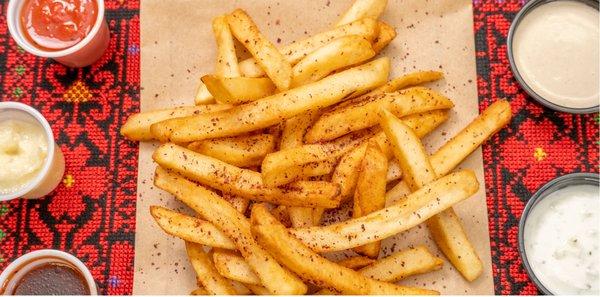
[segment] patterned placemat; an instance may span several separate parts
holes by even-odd
[[[17,200],[0,204],[0,270],[19,256],[29,251],[44,248],[54,248],[71,252],[85,262],[91,269],[102,294],[130,294],[132,289],[135,217],[137,145],[119,136],[118,129],[128,115],[139,110],[139,0],[106,0],[107,18],[111,32],[111,47],[98,63],[85,69],[71,70],[48,60],[35,58],[17,47],[9,36],[4,13],[0,17],[0,89],[1,101],[20,101],[38,108],[50,122],[66,159],[66,170],[63,182],[55,192],[45,199],[29,201]],[[542,184],[559,175],[578,171],[598,172],[598,115],[577,116],[552,112],[529,100],[512,76],[506,55],[505,39],[510,22],[524,1],[488,1],[474,0],[479,95],[482,109],[501,97],[511,100],[515,117],[509,128],[503,131],[484,146],[485,168],[495,286],[497,294],[536,294],[537,290],[529,280],[518,256],[517,244],[518,220],[527,200]],[[7,1],[0,1],[0,8],[5,12]]]
[[[129,294],[132,290],[137,172],[137,144],[125,140],[118,134],[119,128],[129,114],[139,110],[139,1],[111,0],[106,2],[106,15],[111,33],[110,47],[100,61],[88,68],[75,70],[66,68],[49,60],[36,58],[20,49],[11,38],[7,28],[5,12],[8,1],[1,1],[0,8],[3,12],[0,18],[0,94],[2,101],[18,101],[35,106],[48,120],[67,161],[64,179],[56,191],[44,199],[27,201],[19,199],[0,205],[0,269],[19,256],[29,251],[46,248],[65,250],[83,260],[92,272],[102,294]]]
[[[494,281],[497,294],[538,294],[537,289],[527,276],[518,253],[518,222],[525,205],[531,195],[546,182],[558,176],[574,172],[598,172],[599,167],[598,150],[598,126],[600,119],[597,114],[589,115],[573,115],[554,112],[536,103],[520,89],[511,72],[506,50],[506,38],[512,19],[526,1],[488,1],[474,0],[474,23],[476,38],[476,50],[480,107],[484,108],[499,98],[508,98],[511,102],[514,117],[509,127],[502,131],[484,146],[483,150],[487,195]]]

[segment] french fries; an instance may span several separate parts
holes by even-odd
[[[488,107],[475,119],[466,127],[434,153],[430,158],[431,163],[435,171],[438,176],[444,175],[452,170],[489,138],[509,123],[512,115],[510,104],[505,100],[499,100]]]
[[[430,162],[424,147],[413,131],[390,113],[384,110],[382,114],[381,125],[392,145],[394,154],[399,162],[400,167],[405,175],[404,179],[410,190],[416,191],[437,178],[435,171]],[[435,242],[450,261],[467,280],[472,281],[478,277],[483,272],[483,265],[471,243],[470,243],[459,219],[451,207],[428,220],[427,225]]]
[[[413,275],[421,274],[440,269],[443,265],[443,260],[431,254],[427,248],[423,246],[417,246],[417,247],[397,252],[387,257],[376,260],[368,259],[374,262],[358,270],[362,275],[380,281],[395,282]],[[318,292],[318,295],[332,295],[334,292],[325,289]],[[353,262],[353,258],[348,258],[349,262]],[[343,260],[337,263],[342,264]]]
[[[358,169],[366,148],[366,143],[348,152],[343,156],[333,172],[332,181],[340,186],[341,196],[342,202],[351,197],[354,192],[358,176]],[[423,137],[432,131],[447,119],[447,112],[444,110],[437,110],[425,113],[412,115],[403,118],[404,123],[413,129],[419,137]],[[391,157],[391,153],[389,149],[389,144],[383,132],[380,132],[371,138],[373,141],[377,142],[386,156]],[[396,176],[401,175],[401,170],[392,176],[388,175],[388,182]],[[393,159],[389,164],[397,164]]]
[[[195,211],[202,217],[216,226],[232,240],[244,258],[261,280],[262,284],[273,294],[305,294],[307,286],[294,275],[282,267],[254,240],[250,230],[250,223],[248,219],[236,210],[226,201],[213,192],[195,184],[178,175],[170,173],[158,166],[154,181],[156,186],[172,194]],[[277,282],[268,281],[277,278]]]
[[[376,142],[368,142],[359,172],[356,189],[354,195],[353,218],[358,218],[381,209],[385,207],[386,178],[388,167],[388,159],[382,151]],[[381,245],[381,241],[377,241],[365,245],[354,248],[354,251],[362,255],[372,258],[378,258]]]
[[[392,283],[411,276],[440,269],[444,262],[421,245],[378,259],[382,240],[426,222],[435,243],[466,280],[472,280],[481,274],[483,267],[452,207],[477,192],[480,184],[471,170],[450,172],[480,145],[510,121],[510,105],[504,101],[496,102],[430,157],[419,140],[447,120],[453,102],[440,93],[419,85],[442,79],[443,73],[435,71],[417,71],[389,80],[390,59],[385,57],[369,61],[396,38],[395,27],[377,19],[385,9],[388,0],[356,0],[334,28],[277,49],[260,31],[249,15],[240,9],[213,19],[213,30],[217,46],[217,59],[214,73],[203,76],[194,103],[206,105],[153,111],[133,115],[121,129],[121,134],[130,139],[163,142],[154,152],[153,159],[158,165],[153,182],[197,213],[195,217],[157,206],[150,206],[150,213],[162,230],[185,241],[187,252],[198,279],[197,289],[191,294],[304,294],[317,288],[319,294],[439,294],[431,290],[401,286]],[[326,209],[338,208],[342,202],[353,198],[352,219],[320,227],[321,217]],[[361,255],[334,263],[317,254],[351,249]],[[233,38],[244,46],[252,57],[239,63]],[[390,181],[397,184],[386,193]]]
[[[365,276],[382,281],[395,282],[410,276],[424,273],[440,269],[444,263],[443,260],[431,254],[427,248],[423,246],[417,246],[417,247],[398,252],[384,258],[378,260],[374,263],[361,269],[360,272]]]
[[[154,136],[151,130],[151,125],[166,120],[206,113],[223,110],[230,108],[232,107],[229,105],[214,105],[192,106],[186,106],[169,109],[164,109],[138,113],[130,116],[120,130],[121,135],[131,140],[140,141],[148,141],[160,138]]]
[[[250,170],[239,168],[208,156],[202,155],[174,144],[164,144],[154,152],[153,158],[160,166],[177,172],[190,179],[219,190],[249,199],[291,206],[296,206],[333,208],[339,206],[339,186],[328,182],[312,181],[302,181],[281,187],[269,187],[264,185],[260,173]]]
[[[204,155],[209,156],[238,167],[250,167],[260,165],[266,155],[274,151],[276,147],[276,140],[274,136],[270,134],[258,134],[254,135],[242,136],[224,138],[212,139],[195,142],[189,144],[188,149]]]
[[[214,265],[219,274],[229,279],[235,280],[245,284],[261,285],[261,281],[252,268],[245,260],[244,258],[234,252],[225,250],[215,250],[213,253],[213,259]]]
[[[203,250],[203,246],[195,243],[186,242],[186,248],[188,256],[196,273],[198,282],[200,283],[207,292],[213,295],[237,295],[237,292],[229,282],[222,276],[218,272],[215,268],[208,254]]]
[[[292,88],[320,80],[336,70],[345,68],[367,60],[371,58],[376,54],[368,40],[361,36],[357,35],[350,35],[336,39],[329,43],[317,49],[298,62],[292,69]]]
[[[303,40],[297,41],[287,46],[284,46],[280,51],[289,62],[294,65],[303,58],[320,47],[338,38],[351,35],[358,35],[363,37],[372,42],[378,36],[379,30],[378,22],[374,19],[370,18],[364,18],[353,22],[312,36]],[[251,58],[240,62],[239,66],[243,76],[248,77],[263,77],[265,73],[258,64],[255,59]]]
[[[469,197],[478,191],[479,185],[474,173],[469,170],[464,170],[452,173],[433,182],[408,196],[396,204],[362,217],[326,226],[291,229],[290,233],[317,252],[337,251],[351,248],[381,240],[398,233],[409,229],[425,221],[434,215]]]
[[[209,295],[209,292],[205,290],[206,289],[200,287],[196,289],[191,292],[190,291],[190,295]]]
[[[227,78],[240,77],[241,75],[239,68],[233,37],[227,19],[227,15],[222,15],[213,19],[212,25],[217,47],[217,52],[215,72],[218,76]]]
[[[229,104],[238,105],[246,103],[270,96],[276,92],[275,86],[269,78],[258,78],[236,77],[231,78],[215,76],[216,75],[206,75],[201,78],[202,81],[217,102],[224,104]]]
[[[291,65],[273,44],[265,37],[261,34],[257,26],[246,12],[240,9],[237,9],[226,17],[232,32],[236,39],[242,43],[255,59],[280,91],[285,91],[290,87],[292,75],[292,70]]]
[[[241,76],[238,64],[233,38],[225,15],[221,15],[213,19],[212,25],[217,47],[217,55],[215,72],[218,77],[237,77]],[[216,102],[213,95],[203,81],[201,80],[197,89],[196,95],[194,100],[196,105],[208,104]]]
[[[408,294],[412,295],[423,294],[438,294],[434,291],[417,288],[405,287],[368,278],[353,270],[327,260],[313,251],[289,234],[288,230],[275,219],[264,205],[255,205],[252,210],[252,231],[261,245],[270,250],[273,256],[285,266],[307,281],[319,286],[331,289],[342,294],[362,294],[393,295]]]
[[[262,163],[262,177],[265,184],[271,186],[279,186],[296,180],[304,176],[302,166],[306,165],[310,168],[320,166],[318,165],[309,165],[318,162],[339,158],[346,152],[359,145],[365,140],[374,135],[373,130],[363,130],[340,138],[328,143],[305,145],[298,147],[282,150],[266,155]],[[333,165],[325,168],[329,170],[333,170],[335,164],[331,164]],[[329,172],[318,172],[325,174]]]
[[[354,269],[352,270],[357,270],[370,265],[376,262],[377,261],[368,257],[360,256],[353,256],[355,257],[350,257],[342,260],[336,263],[347,268]]]
[[[322,115],[306,134],[305,141],[309,143],[328,141],[349,133],[374,126],[378,124],[380,110],[384,109],[388,109],[395,115],[402,117],[407,115],[435,110],[446,109],[452,108],[453,104],[449,99],[434,91],[420,87],[416,87],[401,91],[390,93],[386,93],[372,96],[341,109],[335,109]]]
[[[179,213],[159,206],[151,206],[150,210],[151,214],[160,228],[164,230],[168,234],[178,237],[188,242],[192,242],[212,247],[227,249],[235,249],[234,243],[214,225],[206,221]]]
[[[194,99],[195,104],[198,105],[212,104],[216,102],[213,96],[210,92],[207,87],[202,81],[200,78],[199,82]]]
[[[396,35],[397,34],[394,28],[388,24],[383,22],[379,22],[379,33],[378,37],[374,40],[372,47],[375,52],[378,53],[382,51],[388,44],[392,42]]]
[[[333,105],[354,92],[372,88],[383,84],[388,74],[390,65],[388,58],[381,58],[376,60],[330,76],[319,81],[246,104],[234,107],[226,112],[212,113],[208,115],[183,118],[186,122],[185,126],[178,127],[171,135],[172,141],[181,143],[213,138],[232,136],[272,126],[283,120],[290,118],[308,111]]]
[[[341,26],[354,21],[369,17],[375,19],[376,19],[382,14],[385,9],[387,5],[387,0],[356,0],[353,4],[340,19],[336,24],[336,26]]]
[[[443,78],[443,73],[438,71],[416,71],[394,79],[390,81],[386,84],[376,89],[368,95],[373,95],[396,91],[430,82],[436,81]]]

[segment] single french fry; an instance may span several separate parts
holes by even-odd
[[[235,280],[245,284],[261,285],[261,281],[252,268],[243,257],[232,251],[222,250],[215,250],[213,253],[213,260],[216,270],[223,276],[229,279]]]
[[[291,226],[295,228],[314,226],[314,209],[305,207],[291,207],[288,209]]]
[[[367,139],[374,135],[373,128],[350,134],[327,143],[303,145],[299,147],[291,148],[267,154],[263,160],[261,168],[263,181],[266,185],[277,186],[301,179],[304,171],[303,167],[318,168],[324,165],[328,172],[317,171],[320,173],[326,174],[333,170],[337,161],[343,154],[357,146]],[[323,161],[331,161],[330,166],[320,164]]]
[[[381,52],[389,43],[391,43],[396,36],[397,32],[396,34],[395,28],[384,22],[379,22],[379,33],[378,37],[374,40],[373,45],[373,50],[377,53]]]
[[[227,21],[233,34],[238,41],[243,44],[256,60],[257,62],[280,91],[285,91],[290,87],[292,75],[292,70],[291,65],[273,44],[261,33],[256,25],[249,15],[241,9],[237,9],[227,16]]]
[[[435,170],[431,164],[424,147],[418,138],[412,130],[389,112],[384,110],[382,114],[381,125],[393,148],[394,153],[405,176],[404,180],[412,191],[416,191],[437,178]],[[473,281],[483,272],[483,265],[467,236],[458,217],[452,208],[448,209],[434,216],[427,221],[427,225],[436,244],[466,280]]]
[[[353,4],[344,14],[336,24],[336,27],[340,26],[365,18],[371,18],[376,19],[382,14],[385,9],[387,5],[387,0],[356,0]]]
[[[213,192],[186,179],[182,176],[172,173],[158,167],[156,171],[154,182],[157,187],[171,193],[179,200],[194,210],[202,217],[216,226],[233,241],[244,258],[258,276],[265,287],[273,294],[304,294],[307,290],[306,285],[290,272],[279,265],[272,256],[255,241],[251,233],[249,220],[242,214],[233,208],[229,203]],[[272,282],[274,278],[278,282]]]
[[[430,158],[431,163],[435,170],[437,175],[441,176],[446,174],[452,170],[489,138],[509,123],[512,115],[509,102],[505,100],[499,100],[488,107],[474,120],[433,154]]]
[[[217,48],[217,54],[215,72],[217,76],[224,77],[240,77],[241,75],[238,64],[238,62],[232,34],[228,24],[226,15],[222,15],[213,19],[212,26],[215,37]]]
[[[383,84],[389,71],[389,58],[380,58],[369,63],[335,74],[316,82],[249,103],[231,108],[228,112],[219,112],[204,116],[184,117],[186,125],[177,128],[171,135],[171,140],[181,143],[213,138],[232,136],[268,127],[308,111],[330,106],[338,102],[351,93]]]
[[[229,281],[236,291],[236,294],[239,295],[248,295],[252,294],[252,291],[244,284],[240,282],[233,280],[229,280]]]
[[[227,201],[239,212],[243,214],[245,213],[250,203],[250,200],[246,198],[241,197],[227,193],[222,193],[222,197]]]
[[[342,222],[325,226],[291,229],[290,233],[312,249],[317,252],[337,251],[352,248],[369,243],[381,240],[416,226],[436,214],[469,197],[478,191],[479,185],[474,173],[469,170],[463,170],[458,172],[452,173],[433,182],[408,196],[404,200],[380,210],[359,218],[355,218]]]
[[[318,207],[313,209],[313,226],[317,226],[320,225],[322,217],[326,209]]]
[[[404,175],[404,180],[412,191],[416,191],[437,178],[434,170],[432,167],[427,154],[423,145],[412,129],[406,125],[387,110],[383,110],[381,114],[382,116],[380,124],[388,140],[392,145],[392,150]]]
[[[156,149],[153,155],[154,161],[164,168],[173,170],[192,180],[215,189],[253,200],[292,206],[296,206],[334,208],[339,206],[339,187],[333,183],[317,181],[300,181],[281,187],[269,187],[264,184],[260,173],[251,170],[239,168],[214,158],[203,155],[174,144],[167,143]]]
[[[348,106],[356,104],[376,95],[393,92],[411,87],[418,86],[425,83],[436,81],[443,78],[443,73],[436,71],[417,71],[415,72],[409,73],[391,80],[387,83],[367,93],[354,93],[353,96],[349,96],[347,100],[335,106],[331,111],[342,109]]]
[[[395,202],[405,198],[407,196],[412,193],[412,192],[408,186],[404,181],[399,181],[393,188],[386,192],[386,201],[390,201],[391,203],[395,203]]]
[[[230,282],[218,273],[213,264],[212,261],[208,255],[204,250],[202,245],[190,242],[186,242],[186,248],[188,256],[196,273],[198,282],[206,289],[206,291],[214,295],[237,295],[237,291],[233,287]]]
[[[130,116],[121,128],[120,134],[131,140],[142,141],[148,141],[156,139],[151,130],[151,126],[156,123],[166,120],[189,116],[203,113],[207,113],[226,109],[232,107],[229,105],[205,105],[201,106],[185,106],[168,109],[164,109],[137,113]]]
[[[377,125],[379,120],[379,114],[382,109],[388,109],[394,114],[400,117],[434,110],[447,109],[452,108],[453,104],[448,98],[432,90],[420,87],[416,87],[396,92],[380,94],[370,97],[341,109],[335,109],[322,115],[308,131],[305,137],[305,142],[312,143],[327,141],[349,133]]]
[[[264,205],[253,205],[251,218],[252,226],[252,232],[262,246],[269,250],[276,259],[303,279],[319,286],[331,289],[337,292],[350,295],[356,294],[361,295],[372,294],[376,295],[397,294],[408,294],[412,295],[421,294],[436,294],[437,292],[425,289],[406,287],[370,279],[353,270],[329,261],[311,250],[291,235],[286,228],[275,219]]]
[[[355,257],[350,257],[337,262],[340,265],[350,269],[357,270],[370,265],[376,262],[377,261],[368,257],[360,256],[353,256]]]
[[[394,282],[398,281],[412,275],[421,274],[440,269],[444,263],[443,260],[431,254],[427,248],[423,246],[417,246],[417,247],[397,252],[387,257],[378,260],[371,265],[365,267],[360,270],[362,274],[371,278],[383,281]]]
[[[280,205],[276,207],[275,207],[271,210],[271,214],[277,218],[277,220],[287,227],[291,227],[292,226],[291,219],[289,215],[289,211],[287,206]]]
[[[198,86],[196,90],[196,94],[194,98],[194,101],[195,105],[199,105],[199,106],[216,103],[215,99],[214,98],[210,92],[207,87],[202,81],[200,78]]]
[[[270,134],[257,134],[253,135],[247,135],[232,137],[212,139],[194,142],[188,145],[188,149],[204,155],[209,156],[238,167],[248,167],[260,165],[266,155],[274,151],[276,147],[276,140],[274,136]]]
[[[302,40],[297,41],[289,45],[283,47],[279,50],[289,62],[294,65],[303,58],[320,47],[338,38],[351,35],[358,35],[363,37],[372,42],[378,36],[379,30],[378,22],[374,19],[370,18],[364,18],[345,25],[317,34]],[[265,73],[258,64],[255,59],[249,58],[239,63],[240,69],[244,77],[260,77],[265,76]]]
[[[388,159],[382,151],[376,142],[369,142],[366,149],[359,172],[356,189],[354,195],[353,213],[351,217],[357,218],[379,210],[385,207],[386,178],[388,167]],[[380,240],[353,249],[356,253],[372,258],[378,258],[381,245]]]
[[[317,49],[298,62],[292,69],[292,87],[300,86],[308,83],[317,81],[336,71],[365,61],[371,58],[376,54],[368,40],[361,36],[357,35],[350,35],[336,39],[329,43]]]
[[[189,242],[193,242],[208,246],[226,249],[235,249],[234,243],[214,225],[206,221],[179,213],[159,206],[150,206],[150,212],[152,216],[161,229],[163,229],[166,233]]]
[[[348,152],[343,156],[333,172],[331,181],[339,185],[340,187],[342,202],[351,197],[355,189],[358,176],[358,168],[363,157],[366,147],[366,143]],[[429,112],[407,116],[402,118],[403,122],[414,130],[419,137],[423,137],[432,131],[448,118],[447,111],[443,110],[436,110]],[[371,140],[377,142],[388,159],[393,156],[389,148],[389,144],[383,132],[380,132],[371,138]],[[398,176],[402,173],[398,171]],[[396,162],[390,162],[391,165]]]
[[[402,172],[398,164],[395,160],[391,160],[388,164],[388,170],[386,176],[386,180],[388,183],[400,179],[402,176]]]
[[[216,75],[207,75],[202,77],[202,81],[206,86],[217,102],[224,104],[230,104],[237,105],[246,103],[267,97],[274,94],[276,90],[275,86],[269,78],[258,78],[236,77],[231,78],[215,76]]]

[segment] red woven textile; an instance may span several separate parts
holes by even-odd
[[[32,201],[18,200],[0,204],[0,270],[19,256],[29,251],[44,248],[55,248],[73,253],[90,267],[102,294],[130,294],[132,290],[137,169],[137,144],[124,140],[117,131],[128,115],[139,110],[139,0],[106,0],[107,16],[111,32],[111,47],[98,63],[85,69],[71,70],[48,60],[35,58],[19,49],[9,36],[4,13],[0,18],[0,84],[2,101],[20,101],[38,108],[50,122],[66,159],[66,176],[58,189],[47,198]],[[518,221],[527,199],[544,183],[559,175],[577,171],[598,172],[598,115],[577,116],[553,112],[531,101],[521,90],[512,76],[506,55],[505,39],[510,22],[524,1],[476,1],[474,5],[479,95],[482,109],[499,98],[508,98],[512,103],[514,118],[509,128],[502,131],[484,146],[485,172],[495,286],[497,294],[538,294],[535,286],[530,282],[519,258],[517,244]],[[1,1],[0,8],[5,11],[7,1]]]
[[[132,290],[137,172],[137,144],[124,140],[117,132],[128,115],[139,110],[139,1],[106,0],[107,18],[111,33],[110,47],[100,61],[88,68],[76,70],[66,68],[49,60],[37,58],[18,48],[8,32],[5,12],[8,1],[1,1],[0,8],[3,12],[0,18],[0,84],[2,101],[18,101],[34,106],[48,119],[66,160],[65,178],[56,191],[44,199],[27,201],[20,199],[0,204],[0,270],[18,256],[33,250],[48,248],[64,250],[73,254],[86,263],[98,284],[100,294],[130,294]]]
[[[480,109],[499,99],[506,98],[510,100],[514,116],[510,126],[491,139],[483,148],[494,280],[497,294],[538,294],[536,287],[530,281],[520,259],[518,251],[518,223],[525,204],[534,192],[545,183],[558,176],[574,172],[599,172],[598,145],[598,114],[588,115],[573,115],[555,112],[541,106],[527,96],[514,79],[511,72],[506,50],[506,37],[512,20],[525,1],[483,1],[475,0],[474,5],[474,20]]]

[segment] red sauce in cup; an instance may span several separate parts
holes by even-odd
[[[59,51],[73,46],[82,40],[89,34],[97,19],[98,9],[96,0],[25,0],[22,7],[20,20],[24,35],[30,42],[42,50],[53,51]]]

